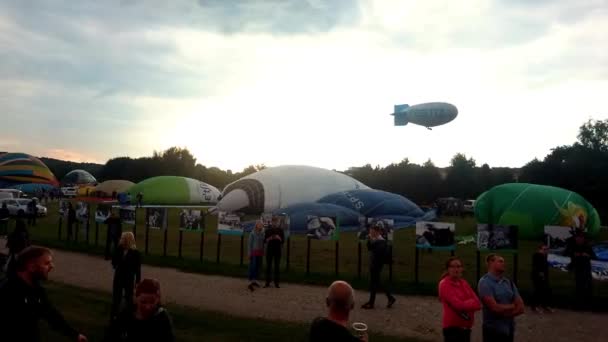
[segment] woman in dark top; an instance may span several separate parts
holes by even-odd
[[[114,269],[113,292],[113,299],[111,313],[113,319],[118,313],[122,298],[124,295],[127,309],[131,308],[133,304],[133,293],[134,285],[140,282],[141,278],[141,258],[140,253],[136,249],[135,239],[133,233],[129,232],[122,233],[118,248],[115,251],[112,261],[112,265]]]
[[[13,274],[15,263],[15,259],[18,254],[26,248],[30,246],[29,232],[28,232],[23,213],[19,213],[19,214],[16,220],[16,225],[14,230],[7,237],[6,247],[9,251],[9,258],[6,269],[7,274]]]
[[[128,308],[119,315],[118,318],[112,321],[106,335],[105,341],[110,342],[138,342],[142,341],[167,342],[174,342],[174,337],[171,319],[167,312],[160,304],[160,284],[155,280],[149,279],[145,279],[137,285],[135,296],[135,307]]]
[[[541,244],[536,252],[533,256],[532,265],[532,279],[534,290],[532,305],[533,310],[539,313],[543,313],[541,307],[549,312],[553,312],[553,309],[549,307],[550,303],[551,290],[549,284],[548,274],[549,270],[547,259],[547,252],[548,248],[545,244]]]

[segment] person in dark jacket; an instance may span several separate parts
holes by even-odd
[[[160,304],[160,286],[157,281],[150,279],[144,279],[138,285],[135,292],[135,307],[127,309],[120,314],[117,319],[113,320],[106,334],[105,342],[138,342],[143,341],[166,342],[173,342],[175,339],[171,319],[168,313]]]
[[[0,340],[5,341],[36,342],[41,340],[38,322],[42,319],[46,320],[51,328],[61,333],[73,341],[86,342],[87,338],[70,326],[56,308],[49,302],[44,288],[39,284],[43,281],[47,280],[49,272],[53,269],[53,261],[51,251],[41,247],[28,247],[18,255],[15,273],[10,275],[0,285],[0,301],[1,305],[0,316]]]
[[[37,205],[38,205],[37,201],[34,197],[27,205],[28,220],[28,224],[31,224],[32,226],[36,226],[36,220],[38,213],[38,209]]]
[[[7,267],[7,274],[12,274],[15,270],[16,260],[16,256],[20,253],[26,248],[30,246],[29,231],[28,233],[27,227],[24,220],[24,214],[20,212],[17,218],[15,229],[7,237],[6,247],[9,251],[9,257]]]
[[[76,212],[71,202],[68,202],[67,223],[67,236],[69,242],[73,239],[73,226],[76,220]]]
[[[369,301],[362,306],[363,309],[374,309],[376,294],[381,285],[381,274],[384,264],[388,262],[390,250],[386,240],[381,236],[381,228],[377,225],[375,225],[370,228],[369,238],[367,242],[367,247],[370,254],[370,294]],[[396,300],[391,294],[390,289],[390,285],[387,283],[383,286],[388,300],[387,308],[391,308]]]
[[[598,259],[585,236],[584,231],[577,229],[572,238],[568,239],[567,246],[564,254],[571,258],[570,269],[574,270],[575,280],[575,284],[577,303],[581,308],[584,308],[590,304],[592,292],[591,260]]]
[[[334,281],[328,289],[328,294],[325,300],[328,311],[327,317],[317,317],[311,325],[309,335],[309,341],[314,342],[357,342],[368,341],[367,332],[361,333],[359,337],[353,336],[349,330],[349,317],[351,312],[354,308],[354,291],[350,285],[343,281]]]
[[[543,313],[543,309],[549,312],[555,311],[550,306],[551,290],[548,277],[549,267],[547,259],[547,254],[548,248],[543,242],[534,254],[532,260],[532,272],[531,276],[533,285],[534,293],[531,305],[533,310],[539,313]]]
[[[140,282],[141,278],[141,257],[139,252],[136,248],[135,239],[133,233],[129,232],[122,233],[119,245],[114,254],[112,261],[112,265],[114,269],[113,290],[113,298],[111,312],[112,317],[115,317],[119,311],[121,300],[124,296],[127,310],[133,306],[133,291],[135,284]]]
[[[280,262],[282,251],[282,246],[284,242],[284,232],[280,225],[280,221],[278,217],[272,217],[271,226],[265,231],[265,242],[267,246],[266,253],[266,283],[264,287],[266,288],[270,286],[271,278],[271,271],[273,265],[274,267],[274,283],[276,288],[279,288]]]
[[[105,223],[107,224],[107,231],[105,251],[105,259],[109,261],[111,254],[111,248],[114,252],[118,247],[119,241],[122,235],[122,223],[120,217],[115,213],[111,213],[110,217],[106,219]]]
[[[6,202],[2,202],[2,206],[0,209],[0,236],[7,235],[8,231],[8,224],[10,216],[10,213],[7,206]]]

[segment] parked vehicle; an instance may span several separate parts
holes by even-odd
[[[475,200],[465,200],[463,204],[463,211],[466,213],[474,213]]]
[[[15,216],[19,215],[20,213],[25,214],[28,212],[27,207],[31,200],[32,199],[20,198],[14,199],[6,199],[0,200],[0,206],[5,202],[9,211],[10,215]],[[47,208],[37,203],[37,216],[43,217],[47,215]]]
[[[78,193],[78,187],[76,186],[68,186],[64,187],[61,187],[61,191],[64,197],[76,197]]]

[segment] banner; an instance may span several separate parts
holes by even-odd
[[[235,214],[223,212],[218,212],[218,234],[223,235],[234,235],[239,236],[243,235],[243,228],[240,221],[240,217]]]
[[[518,248],[518,227],[513,225],[480,224],[477,224],[477,248],[481,251],[509,251],[516,252]]]
[[[591,271],[593,279],[604,281],[608,281],[608,262],[605,261],[591,260]],[[554,254],[548,254],[547,258],[549,266],[560,270],[568,273],[568,266],[571,262],[571,258],[565,256]]]
[[[182,209],[180,212],[180,230],[186,231],[201,232],[204,228],[204,224],[202,224],[202,218],[200,210],[186,209]]]
[[[83,202],[78,202],[76,208],[76,217],[78,221],[83,222],[83,223],[87,221],[89,216],[89,211],[88,204]]]
[[[96,208],[95,217],[95,221],[99,223],[103,223],[110,217],[111,213],[111,206],[104,204],[98,204]]]
[[[456,243],[455,236],[455,223],[435,222],[416,222],[416,248],[421,248],[441,250],[455,250]]]
[[[146,220],[147,224],[150,229],[166,229],[167,225],[167,208],[146,208]]]
[[[126,207],[121,207],[119,210],[120,220],[121,218],[122,223],[131,225],[135,225],[136,217],[136,208],[132,206],[128,206]]]
[[[337,219],[334,217],[307,216],[307,236],[311,238],[320,240],[324,240],[339,241],[339,227],[337,223]]]

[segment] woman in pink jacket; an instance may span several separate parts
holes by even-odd
[[[439,283],[439,298],[443,305],[443,316],[442,323],[444,339],[445,342],[469,342],[474,321],[474,314],[481,309],[481,304],[477,296],[468,283],[462,278],[463,268],[463,263],[458,257],[451,257],[446,263],[446,270]]]

